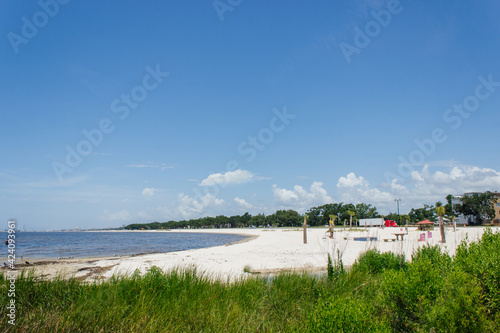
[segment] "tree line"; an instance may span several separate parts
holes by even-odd
[[[355,205],[351,203],[331,203],[311,208],[303,215],[294,210],[278,210],[274,213],[268,215],[262,214],[252,215],[247,212],[243,215],[207,217],[178,221],[139,223],[129,224],[123,228],[127,230],[150,230],[184,228],[232,228],[255,227],[301,227],[306,216],[308,226],[321,226],[328,225],[329,221],[333,220],[335,225],[356,224],[360,219],[371,218],[383,218],[396,221],[399,225],[414,224],[425,219],[436,222],[440,215],[452,219],[458,215],[475,216],[475,221],[480,224],[486,219],[495,219],[495,212],[493,206],[496,201],[494,194],[490,192],[486,192],[464,196],[459,204],[452,205],[452,194],[446,196],[446,204],[437,201],[435,205],[425,205],[420,208],[413,208],[406,214],[399,215],[392,212],[384,216],[379,214],[376,207],[366,203],[360,203]],[[443,207],[444,211],[439,214],[435,211],[439,207]]]

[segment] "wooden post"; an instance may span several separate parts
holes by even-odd
[[[330,219],[329,224],[329,228],[328,230],[329,234],[329,238],[332,239],[333,239],[334,229],[334,222],[336,218],[336,216],[334,215],[329,215]]]
[[[439,217],[439,228],[441,236],[441,242],[444,243],[446,242],[445,237],[444,224],[443,217],[445,213],[445,208],[442,206],[438,206],[440,207],[436,207],[435,210]]]
[[[439,226],[441,237],[441,241],[442,243],[446,243],[445,237],[444,224],[443,217],[441,214],[439,217]]]
[[[307,215],[304,215],[303,232],[303,243],[306,244],[307,244]]]

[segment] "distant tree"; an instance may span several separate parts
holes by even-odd
[[[257,227],[262,226],[266,224],[266,218],[264,214],[260,214],[252,216],[248,223],[249,223],[249,225],[255,226]]]
[[[356,217],[360,219],[371,218],[375,218],[380,216],[377,211],[376,207],[372,207],[372,205],[370,204],[360,203],[355,206]]]
[[[294,210],[279,210],[272,214],[266,216],[266,224],[275,226],[286,227],[297,227],[302,225],[302,221],[303,217],[299,213]]]
[[[425,203],[423,208],[418,208],[416,209],[412,208],[408,215],[410,219],[411,223],[416,223],[426,219],[435,223],[437,219],[435,214],[434,207],[435,206],[430,206],[426,204]]]
[[[399,217],[397,213],[394,213],[390,212],[390,213],[384,216],[384,220],[392,220],[396,222],[397,224],[398,222],[398,217]]]
[[[452,202],[453,196],[454,195],[448,194],[446,197],[447,203],[444,205],[445,209],[445,215],[449,217],[452,215],[455,215],[455,211],[454,211]]]
[[[244,226],[248,226],[249,224],[250,219],[251,221],[252,215],[247,212],[245,214],[240,217],[240,223]]]
[[[300,226],[303,217],[296,211],[294,210],[284,210],[280,211],[277,211],[276,214],[277,214],[280,225],[289,226]]]
[[[223,215],[220,215],[215,217],[215,224],[220,228],[229,228],[230,226],[230,222],[229,218]]]
[[[329,222],[329,216],[332,215],[338,216],[341,212],[343,203],[331,203],[316,207],[310,208],[306,213],[308,216],[308,225],[314,226],[327,225]],[[339,224],[341,221],[335,221]]]
[[[456,204],[453,208],[457,213],[461,213],[466,216],[473,216],[479,225],[481,224],[485,218],[493,219],[495,216],[495,211],[493,207],[495,201],[493,193],[488,191],[481,194],[476,193],[469,195],[467,195],[461,198],[461,204]]]
[[[343,204],[341,208],[340,209],[340,219],[345,220],[349,220],[350,218],[350,216],[349,211],[356,212],[356,208],[353,204],[349,203],[350,204]]]

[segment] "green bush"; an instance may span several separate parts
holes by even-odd
[[[464,271],[460,265],[456,265],[448,254],[442,252],[438,246],[430,247],[426,246],[416,251],[412,256],[412,262],[407,264],[406,270],[387,270],[383,273],[380,291],[377,297],[381,312],[387,319],[396,332],[497,332],[494,321],[488,319],[488,308],[480,302],[483,291],[476,278]]]
[[[406,270],[386,270],[383,274],[379,297],[382,305],[382,312],[390,321],[394,329],[401,332],[409,332],[416,331],[422,326],[427,326],[426,315],[427,311],[432,308],[443,290],[444,284],[443,278],[447,275],[451,266],[451,259],[446,253],[442,253],[438,246],[432,247],[425,246],[416,251],[412,257],[412,262],[407,264]]]
[[[308,332],[340,332],[338,333],[347,332],[391,332],[390,328],[386,322],[379,320],[373,310],[374,308],[371,302],[354,296],[353,294],[348,294],[341,297],[332,297],[326,300],[320,300],[315,311],[311,316],[308,323]]]
[[[488,308],[489,312],[492,317],[496,316],[498,321],[500,314],[500,233],[492,233],[491,229],[487,229],[480,240],[474,243],[463,242],[457,249],[454,261],[463,271],[469,274],[477,279],[483,290],[483,294],[482,299]]]
[[[357,271],[374,274],[378,274],[387,269],[399,270],[405,267],[405,260],[404,255],[398,255],[391,252],[380,253],[377,249],[371,249],[360,255],[351,268],[352,271]]]
[[[469,332],[473,333],[480,332],[495,332],[488,322],[487,315],[487,308],[478,301],[481,296],[481,289],[474,279],[464,272],[454,268],[444,278],[442,289],[431,306],[425,310],[424,320],[425,324],[423,325],[428,332],[432,329],[436,332]]]
[[[337,260],[333,262],[330,254],[328,254],[327,270],[327,274],[328,280],[332,281],[333,280],[340,277],[344,276],[346,272],[343,263],[339,250],[337,250]]]

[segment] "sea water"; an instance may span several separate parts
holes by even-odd
[[[99,257],[132,255],[178,251],[222,245],[242,240],[247,236],[231,234],[201,233],[183,233],[173,231],[169,232],[16,232],[15,237],[15,254],[17,260],[40,259],[55,259],[72,257],[76,258]],[[6,261],[8,254],[8,248],[4,243],[7,238],[7,233],[3,231],[0,235],[2,243],[0,243],[0,263]]]

